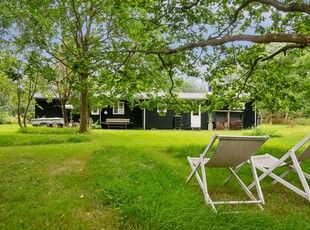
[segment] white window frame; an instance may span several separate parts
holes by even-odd
[[[119,103],[115,103],[113,107],[113,114],[116,115],[124,115],[125,113],[125,103],[123,102],[117,102]]]
[[[99,115],[99,109],[94,109],[91,111],[91,115]]]

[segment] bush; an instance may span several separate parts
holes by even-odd
[[[12,116],[8,116],[8,118],[7,123],[10,124],[17,124],[18,122],[16,117]]]
[[[271,137],[281,137],[281,135],[276,133],[276,130],[267,130],[260,128],[256,127],[252,127],[251,129],[244,132],[244,135],[253,136],[262,136],[269,135]]]
[[[6,124],[8,121],[8,114],[5,112],[0,112],[0,124]]]
[[[93,123],[92,124],[92,129],[101,129],[102,128],[98,121],[97,121]]]
[[[293,120],[293,124],[296,125],[310,125],[310,118],[297,118]]]

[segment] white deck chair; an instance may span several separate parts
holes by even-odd
[[[252,160],[256,168],[262,171],[263,173],[259,178],[259,182],[267,176],[271,176],[274,180],[273,184],[278,182],[305,198],[310,202],[310,192],[309,185],[306,179],[310,180],[310,175],[304,172],[303,171],[300,165],[300,163],[310,158],[310,143],[306,143],[310,140],[310,132],[309,134],[279,159],[268,154],[253,156]],[[302,186],[304,190],[298,188],[287,181],[283,179],[290,171],[295,171],[298,175]],[[280,167],[287,167],[287,170],[280,175],[275,174],[274,170]],[[295,152],[300,148],[307,144],[308,144],[302,152],[297,156],[296,156]],[[248,188],[250,189],[254,187],[255,183],[253,182]],[[292,160],[288,162],[284,162],[290,158]]]
[[[187,158],[192,170],[187,180],[187,184],[195,174],[195,176],[204,194],[205,201],[207,205],[211,205],[212,209],[217,212],[215,205],[222,204],[257,204],[262,211],[264,209],[260,204],[264,204],[264,199],[259,183],[255,167],[251,164],[252,173],[257,189],[258,199],[256,199],[234,170],[232,168],[237,166],[249,160],[251,162],[251,157],[256,151],[270,136],[259,137],[245,136],[228,136],[214,135],[212,139],[204,151],[200,156],[200,158],[188,157]],[[209,167],[212,168],[227,168],[232,174],[249,197],[251,200],[241,201],[212,201],[208,192],[206,170],[204,170]],[[211,147],[215,144],[216,140],[219,140],[215,150],[211,158],[206,158],[206,155],[211,151]],[[201,167],[201,177],[197,170]]]

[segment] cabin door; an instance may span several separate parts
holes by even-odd
[[[191,115],[191,128],[200,129],[201,127],[201,115],[200,110],[197,112],[193,112],[192,110]]]

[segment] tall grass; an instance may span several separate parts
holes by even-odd
[[[93,160],[91,169],[93,177],[97,178],[92,184],[103,206],[110,206],[119,210],[122,217],[119,223],[121,229],[196,229],[215,228],[229,228],[250,227],[253,220],[248,217],[255,217],[257,225],[266,228],[272,225],[272,220],[263,213],[257,213],[258,216],[263,216],[263,219],[256,219],[255,215],[252,215],[246,212],[240,215],[235,215],[227,216],[214,214],[209,207],[205,206],[201,192],[196,183],[186,186],[184,177],[189,170],[184,170],[185,164],[176,159],[168,157],[159,157],[156,155],[161,153],[151,152],[147,149],[137,151],[137,149],[119,147],[115,148],[109,147],[96,153]]]
[[[310,126],[310,118],[298,118],[294,119],[294,120],[292,124],[293,125],[306,125]]]
[[[310,209],[308,201],[280,185],[271,185],[271,180],[261,181],[266,203],[264,212],[252,212],[246,211],[239,214],[216,214],[205,204],[203,196],[197,182],[193,180],[186,186],[186,178],[191,171],[186,159],[186,155],[199,156],[215,132],[205,131],[170,131],[104,130],[95,130],[85,135],[78,135],[74,133],[61,133],[58,129],[29,131],[21,134],[16,126],[0,126],[0,144],[2,138],[6,139],[0,147],[0,229],[285,229],[308,228]],[[276,156],[280,156],[304,137],[310,131],[309,127],[296,126],[293,128],[284,126],[262,127],[263,130],[275,130],[280,136],[268,140],[258,153],[268,152]],[[210,192],[214,198],[222,199],[243,196],[243,192],[235,182],[231,181],[224,188],[223,181],[229,173],[225,170],[210,170]],[[247,184],[252,180],[248,174],[250,170],[247,166],[241,173]],[[220,134],[235,135],[242,135],[245,131],[221,131]],[[80,142],[69,141],[77,137],[84,139]],[[304,167],[309,173],[310,165],[306,161]],[[59,141],[47,142],[49,136]],[[288,178],[297,183],[297,179],[294,175]]]
[[[86,134],[82,135],[78,135],[76,129],[71,129],[65,128],[61,129],[57,129],[41,127],[32,127],[30,128],[19,128],[15,133],[9,132],[11,133],[0,132],[0,146],[16,146],[31,145],[52,144],[56,144],[69,142],[70,143],[85,142],[90,140],[90,136]]]
[[[276,130],[266,129],[259,127],[252,127],[252,128],[244,132],[243,131],[243,135],[254,136],[262,136],[269,135],[271,138],[276,137],[281,137],[281,134],[277,133]]]
[[[76,128],[59,128],[41,127],[28,127],[26,128],[20,128],[18,131],[18,133],[31,134],[73,134],[78,133],[78,129]]]

